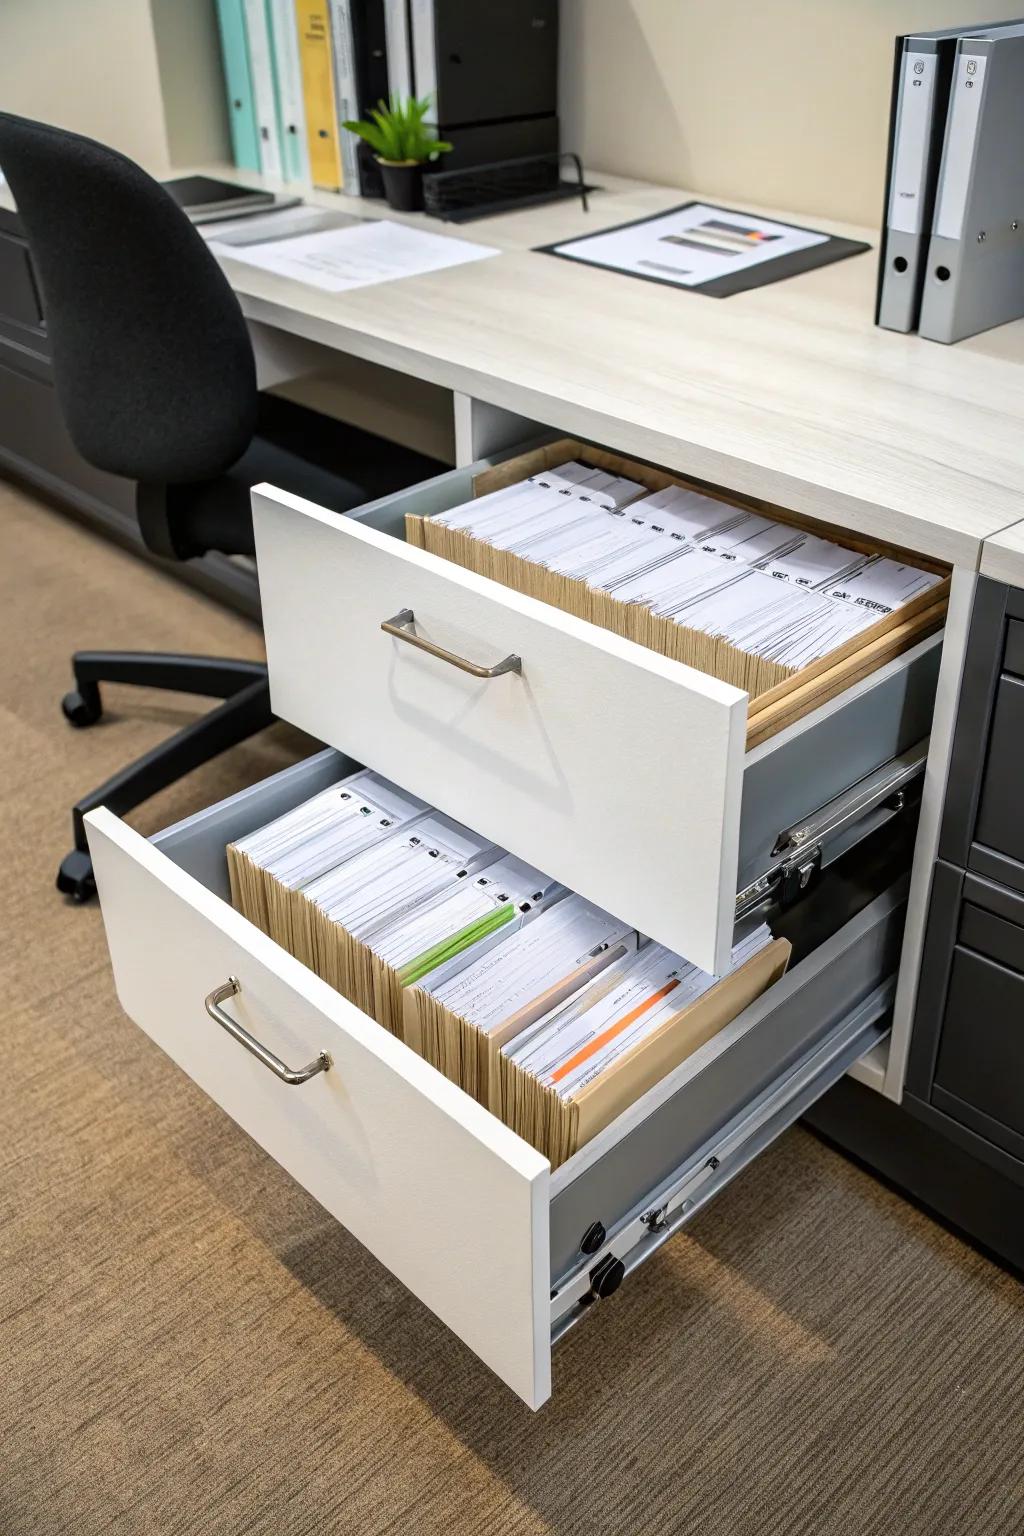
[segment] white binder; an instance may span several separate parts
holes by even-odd
[[[269,0],[270,28],[276,71],[282,135],[282,160],[286,180],[305,181],[309,179],[303,91],[294,0]]]
[[[352,195],[359,195],[361,191],[358,157],[358,141],[355,135],[342,127],[344,122],[360,118],[357,67],[352,15],[353,0],[331,0],[330,9],[336,109],[338,122],[338,140],[341,152],[344,190]]]
[[[245,0],[245,14],[254,104],[259,140],[260,169],[263,174],[279,179],[284,178],[274,59],[265,0]]]
[[[389,89],[391,95],[397,97],[410,97],[413,93],[412,56],[408,9],[408,0],[385,0],[385,27]]]

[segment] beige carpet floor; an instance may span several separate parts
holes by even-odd
[[[558,1348],[553,1402],[532,1415],[119,1013],[106,962],[99,911],[65,905],[52,888],[56,865],[69,844],[67,809],[76,794],[192,716],[193,701],[112,689],[103,725],[73,733],[57,712],[72,647],[135,646],[258,655],[260,638],[252,628],[14,489],[0,485],[0,996],[0,1533],[4,1536],[250,1536],[374,1536],[695,1533],[726,1536],[1013,1533],[1024,1527],[1024,1294],[1016,1282],[799,1129],[790,1133]],[[303,740],[281,726],[151,803],[131,820],[150,831],[279,767],[303,751]]]

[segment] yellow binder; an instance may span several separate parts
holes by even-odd
[[[344,186],[338,137],[340,131],[337,116],[333,76],[331,35],[328,0],[295,0],[310,172],[314,186],[336,191]]]

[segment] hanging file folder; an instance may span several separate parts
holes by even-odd
[[[217,0],[217,12],[228,106],[230,131],[234,164],[240,169],[257,171],[261,169],[258,131],[254,106],[243,0]]]
[[[997,35],[960,39],[957,50],[933,226],[922,298],[919,332],[929,339],[950,343],[1024,315],[1024,78],[1024,29]]]

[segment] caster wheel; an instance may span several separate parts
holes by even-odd
[[[61,893],[70,897],[77,903],[87,902],[97,893],[90,856],[87,852],[75,849],[65,857],[61,864],[56,881],[57,888]]]
[[[102,710],[98,689],[93,684],[85,693],[75,690],[70,691],[62,698],[61,707],[65,717],[75,728],[83,728],[93,725],[101,718]]]

